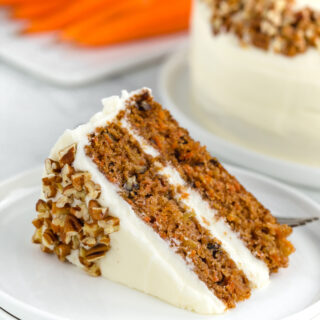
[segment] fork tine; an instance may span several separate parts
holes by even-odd
[[[305,225],[305,224],[313,222],[319,220],[319,218],[318,217],[306,218],[286,218],[278,217],[277,219],[280,224],[286,224],[290,226],[291,227],[295,227]]]

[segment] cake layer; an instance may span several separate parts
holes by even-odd
[[[125,117],[135,131],[160,153],[164,166],[170,164],[177,170],[188,186],[201,194],[202,200],[208,203],[215,212],[215,217],[220,217],[228,224],[233,231],[239,234],[241,238],[253,255],[265,262],[271,272],[276,272],[279,268],[288,266],[288,257],[294,248],[286,239],[291,232],[289,227],[279,225],[274,217],[248,192],[222,167],[216,159],[211,157],[205,148],[191,138],[186,130],[180,127],[167,111],[154,101],[147,92],[133,99],[139,103],[128,106]]]
[[[302,54],[291,58],[268,51],[261,50],[250,46],[242,47],[234,34],[224,33],[217,35],[213,34],[210,21],[211,9],[204,1],[198,0],[195,3],[192,22],[192,33],[190,62],[193,105],[193,112],[207,128],[222,137],[263,153],[314,166],[320,166],[320,151],[318,147],[320,143],[320,108],[317,102],[320,98],[320,85],[318,79],[320,72],[319,51],[313,48]]]

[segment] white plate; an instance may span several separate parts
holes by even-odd
[[[70,264],[59,262],[55,256],[42,253],[37,245],[31,244],[31,237],[34,230],[31,221],[35,216],[34,206],[39,193],[40,176],[42,169],[39,168],[0,184],[0,252],[1,256],[0,271],[0,306],[23,320],[72,319],[81,320],[114,319],[137,319],[141,320],[160,319],[190,320],[195,319],[217,319],[214,317],[202,316],[176,308],[152,297],[101,278],[93,278]],[[291,238],[297,250],[291,257],[289,268],[273,276],[270,286],[260,291],[255,291],[250,299],[240,304],[236,308],[223,316],[219,316],[219,320],[254,320],[259,313],[259,320],[299,320],[297,319],[310,320],[320,314],[320,243],[319,224],[315,223],[308,226],[295,229]],[[247,171],[230,167],[231,172],[250,190],[278,216],[320,216],[320,207],[315,202],[280,183]]]
[[[294,184],[320,189],[320,168],[311,167],[275,158],[262,154],[232,143],[217,136],[207,130],[197,122],[190,112],[189,85],[188,63],[187,58],[188,54],[186,50],[174,54],[168,60],[164,67],[160,76],[160,91],[165,106],[170,109],[175,118],[185,126],[190,132],[193,137],[207,145],[209,150],[218,157],[228,162],[243,166],[269,175]]]
[[[11,315],[3,309],[0,306],[0,320],[14,320],[19,318],[12,316],[14,315]]]
[[[165,54],[174,50],[180,45],[183,45],[186,41],[187,35],[184,33],[180,33],[117,45],[107,47],[98,49],[86,49],[77,47],[64,43],[58,42],[54,36],[49,34],[30,36],[19,36],[17,33],[22,24],[8,19],[5,11],[0,8],[0,58],[17,66],[35,75],[60,85],[65,85],[69,86],[80,85],[120,72],[132,67],[158,58]]]

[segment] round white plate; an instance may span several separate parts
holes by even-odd
[[[35,216],[34,206],[39,194],[40,178],[42,169],[38,168],[0,184],[0,306],[17,317],[25,320],[70,319],[82,320],[113,319],[137,319],[141,320],[160,319],[190,320],[195,319],[216,319],[215,317],[203,316],[176,308],[157,299],[102,278],[93,278],[70,264],[62,263],[53,255],[48,255],[41,252],[38,246],[31,243],[31,237],[34,230],[31,221]],[[238,305],[236,309],[230,311],[225,315],[219,316],[219,320],[254,320],[259,314],[259,320],[301,320],[311,320],[320,314],[320,226],[319,222],[295,229],[291,238],[297,250],[291,257],[289,267],[272,276],[271,284],[263,290],[255,291],[250,299]],[[320,216],[320,208],[318,204],[294,190],[268,178],[229,166],[230,171],[276,215],[297,217],[312,216]]]
[[[187,49],[174,54],[168,60],[164,66],[160,78],[160,91],[164,104],[181,124],[188,129],[192,136],[206,145],[211,152],[218,157],[228,162],[243,166],[269,175],[291,183],[320,189],[320,168],[311,167],[271,157],[234,144],[215,135],[196,122],[195,118],[190,111],[190,106],[191,100],[189,94],[189,77],[188,70]]]

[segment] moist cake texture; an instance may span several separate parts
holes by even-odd
[[[32,222],[36,228],[33,241],[39,244],[44,252],[56,254],[60,260],[71,262],[94,276],[102,276],[155,296],[176,306],[201,313],[221,313],[250,297],[252,289],[267,286],[270,274],[288,266],[288,256],[295,250],[287,238],[292,231],[288,226],[280,225],[267,209],[232,176],[226,171],[216,158],[212,157],[205,148],[191,138],[186,130],[180,127],[167,110],[163,109],[153,98],[149,89],[145,88],[130,94],[123,92],[122,97],[112,97],[104,100],[104,110],[93,117],[88,123],[73,130],[67,130],[54,146],[46,163],[42,181],[43,191],[36,207],[39,216]]]

